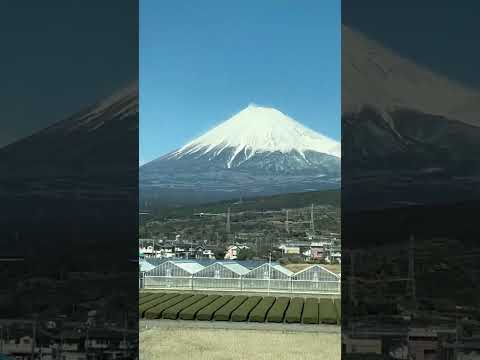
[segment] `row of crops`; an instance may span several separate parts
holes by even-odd
[[[260,322],[318,324],[336,324],[340,322],[341,312],[340,299],[315,298],[285,297],[266,296],[226,295],[189,294],[181,293],[141,293],[139,300],[139,317],[146,319],[174,319],[207,321]]]

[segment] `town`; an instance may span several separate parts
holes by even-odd
[[[284,265],[296,263],[311,263],[341,265],[341,240],[340,211],[337,192],[334,200],[324,199],[325,193],[319,192],[303,198],[303,194],[298,195],[294,194],[264,198],[212,204],[202,207],[185,208],[151,214],[145,211],[140,215],[139,250],[145,258],[240,260],[267,260],[278,261]],[[283,208],[286,203],[292,202],[293,197],[298,207]],[[320,204],[307,203],[313,200],[317,200]]]

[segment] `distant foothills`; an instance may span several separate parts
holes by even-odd
[[[308,207],[313,204],[329,206],[340,209],[341,199],[341,193],[340,189],[331,189],[333,190],[315,191],[297,193],[281,194],[269,196],[251,197],[241,198],[211,202],[185,206],[171,207],[154,200],[150,200],[140,205],[141,213],[146,219],[151,218],[162,218],[190,216],[195,214],[206,213],[226,213],[229,208],[235,211],[266,211],[279,210],[291,208],[299,208]],[[148,206],[148,211],[144,210]],[[144,222],[141,217],[141,222]]]

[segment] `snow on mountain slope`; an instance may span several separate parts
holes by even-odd
[[[26,175],[35,173],[37,178],[42,174],[49,174],[57,177],[81,173],[98,173],[102,172],[106,174],[123,171],[126,163],[137,163],[138,155],[130,150],[138,147],[138,85],[136,82],[103,100],[97,102],[52,125],[18,141],[10,144],[0,149],[0,174],[7,176],[20,178]],[[125,150],[120,153],[118,149]]]
[[[398,55],[342,24],[342,114],[357,113],[367,104],[383,114],[386,121],[392,124],[388,114],[398,109],[409,109],[429,114],[442,116],[476,126],[480,126],[480,93],[434,73]]]
[[[137,80],[129,85],[116,92],[110,96],[97,102],[91,106],[74,115],[67,119],[62,120],[39,132],[39,134],[55,132],[60,131],[66,133],[71,133],[77,131],[84,131],[89,132],[94,131],[102,127],[107,123],[114,121],[117,122],[123,119],[131,116],[138,115],[139,99],[138,93],[139,89]]]
[[[288,153],[294,151],[298,152],[305,160],[305,153],[309,151],[340,157],[341,153],[339,143],[306,127],[275,109],[257,106],[252,104],[234,116],[208,132],[167,156],[170,159],[180,159],[185,156],[197,153],[203,154],[212,153],[214,157],[219,155],[223,152],[228,150],[231,154],[226,165],[229,169],[239,154],[243,155],[245,160],[252,158],[255,154],[270,152]]]
[[[139,170],[139,185],[141,199],[156,199],[164,204],[179,204],[231,199],[235,198],[296,192],[314,191],[340,187],[340,144],[307,128],[275,109],[251,105],[236,115],[179,149],[141,166]]]

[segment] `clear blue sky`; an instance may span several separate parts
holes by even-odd
[[[183,145],[244,108],[250,103],[274,107],[313,129],[340,141],[340,74],[341,68],[340,1],[336,0],[261,0],[226,1],[222,0],[141,0],[140,8],[140,163],[150,161]]]

